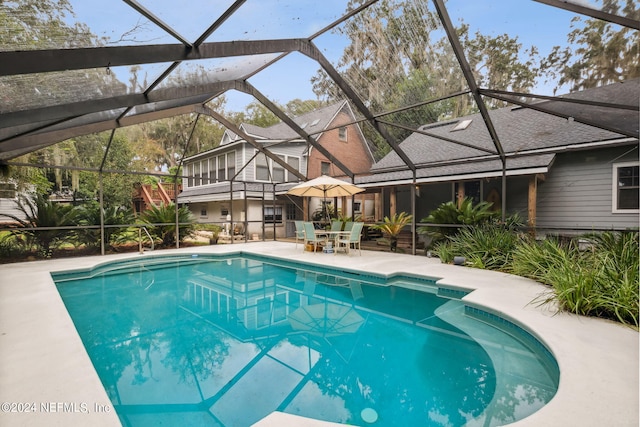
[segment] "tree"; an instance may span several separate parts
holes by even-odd
[[[65,19],[74,14],[69,0],[17,0],[0,3],[0,26],[7,30],[0,31],[0,49],[5,50],[51,49],[87,47],[104,45],[106,41],[95,36],[85,24],[77,23],[68,26]],[[3,78],[0,88],[0,101],[8,111],[51,104],[52,100],[56,102],[70,102],[86,99],[92,95],[108,97],[126,93],[126,85],[120,82],[114,74],[104,70],[69,70],[61,72],[40,73]]]
[[[570,85],[572,91],[581,90],[634,78],[640,77],[640,34],[637,30],[625,27],[620,28],[613,24],[596,19],[583,19],[579,17],[573,19],[572,24],[573,29],[568,35],[569,46],[564,48],[556,45],[552,51],[542,62],[541,68],[549,78],[559,78],[555,91],[566,84]],[[603,0],[602,11],[619,15],[623,15],[636,21],[640,20],[640,8],[636,0]]]
[[[467,89],[468,85],[461,72],[448,40],[443,35],[436,13],[423,2],[381,0],[348,20],[344,26],[335,30],[350,40],[337,65],[342,76],[355,90],[373,112],[391,111]],[[463,23],[456,29],[477,82],[480,86],[487,85],[496,89],[524,91],[533,87],[537,73],[534,63],[537,53],[536,48],[524,49],[518,40],[507,35],[485,36],[479,33],[471,35],[468,26]],[[443,118],[457,117],[474,112],[475,107],[470,96],[461,96],[453,99],[392,114],[384,117],[388,121],[411,127],[431,123]],[[319,96],[325,95],[330,99],[341,99],[345,97],[322,70],[312,80],[315,93]],[[364,128],[365,136],[376,144],[376,156],[385,155],[389,150],[387,144],[369,128]],[[409,133],[404,129],[391,129],[388,133],[397,140],[403,140]],[[349,9],[358,6],[360,2],[353,0],[349,3]]]
[[[104,205],[105,209],[122,206],[127,207],[131,205],[134,185],[140,178],[133,175],[116,172],[111,173],[107,172],[102,174],[103,188],[103,194],[108,195],[104,199]],[[123,135],[116,133],[113,138],[104,166],[104,170],[109,171],[125,171],[130,170],[135,153],[128,141]]]

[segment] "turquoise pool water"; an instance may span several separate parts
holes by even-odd
[[[392,426],[424,426],[501,425],[526,417],[547,403],[557,391],[558,366],[543,346],[519,327],[482,310],[466,307],[459,299],[465,292],[437,287],[434,280],[407,276],[381,277],[371,273],[341,272],[262,257],[224,257],[198,255],[175,257],[145,257],[101,266],[92,270],[52,273],[59,291],[117,413],[124,426],[178,425],[248,427],[275,410],[329,421],[359,425]]]

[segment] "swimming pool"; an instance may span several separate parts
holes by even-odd
[[[373,274],[312,268],[302,263],[288,263],[260,256],[229,257],[193,255],[136,259],[108,264],[89,270],[53,274],[60,293],[98,373],[124,425],[167,424],[229,426],[248,426],[276,410],[330,421],[360,425],[499,425],[518,420],[536,411],[554,396],[558,381],[558,366],[543,346],[519,327],[480,309],[467,307],[459,300],[464,291],[437,287],[434,279],[397,275],[387,278]]]

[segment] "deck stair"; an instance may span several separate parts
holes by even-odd
[[[175,189],[173,185],[164,185],[160,182],[155,184],[140,184],[136,187],[133,198],[138,211],[141,212],[148,209],[152,206],[156,206],[167,205],[171,203],[175,200]]]

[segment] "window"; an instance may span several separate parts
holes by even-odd
[[[194,174],[193,169],[194,171],[194,165],[192,164],[187,166],[187,173],[188,179],[187,186],[189,187],[193,187],[194,185]]]
[[[292,203],[290,203],[286,205],[286,219],[289,220],[295,220],[296,218],[296,205]]]
[[[229,215],[229,211],[228,207],[224,206],[221,206],[221,211],[220,216],[226,218],[227,215]]]
[[[288,157],[287,159],[287,163],[294,169],[298,171],[300,171],[300,159],[297,157]],[[287,172],[287,182],[296,182],[299,178],[294,174],[288,171]]]
[[[207,159],[203,161],[202,160],[201,169],[201,185],[204,185],[209,184],[209,179],[208,181],[209,175],[209,166],[208,159]]]
[[[200,215],[200,216],[205,217],[207,216],[207,212],[206,208],[201,208]]]
[[[217,157],[213,157],[209,159],[210,161],[210,183],[214,183],[217,182],[216,176],[217,172]]]
[[[226,154],[226,158],[227,172],[228,179],[233,179],[231,178],[235,177],[236,172],[235,153],[236,152],[230,152]]]
[[[639,201],[640,181],[640,165],[636,162],[631,162],[627,163],[613,164],[613,204],[612,208],[614,213],[634,213],[640,211]]]
[[[341,141],[347,141],[347,127],[345,126],[341,126],[343,127],[339,127],[338,132],[340,142]]]
[[[269,173],[269,166],[267,157],[263,154],[258,154],[255,159],[256,171],[256,180],[265,181],[269,181],[270,174]]]
[[[272,171],[273,181],[276,182],[285,182],[285,170],[283,166],[274,161],[272,161]],[[285,161],[285,160],[284,156],[280,155],[277,156],[283,161]]]
[[[218,182],[227,180],[226,173],[226,155],[222,154],[224,155],[219,155],[217,158],[217,167],[218,165],[217,180]]]
[[[264,206],[264,219],[265,223],[273,223],[282,224],[282,206]]]
[[[289,172],[282,166],[272,159],[263,154],[259,154],[255,159],[255,179],[258,181],[286,182],[297,181],[295,174]],[[283,155],[278,155],[279,158],[297,170],[299,170],[299,165],[300,161],[298,157],[287,157]]]
[[[193,171],[194,179],[194,186],[199,186],[200,184],[200,162],[196,162],[193,166],[194,167]]]
[[[328,162],[321,162],[321,174],[324,175],[329,175],[330,173],[330,163]]]

